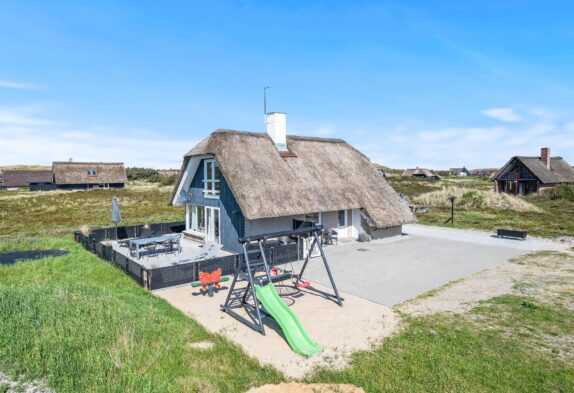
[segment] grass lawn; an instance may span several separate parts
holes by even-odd
[[[200,325],[155,296],[139,287],[122,272],[84,250],[68,238],[64,239],[39,239],[31,241],[3,242],[0,249],[25,248],[65,248],[72,252],[67,256],[19,263],[0,268],[0,370],[32,379],[41,377],[58,392],[239,392],[256,385],[280,381],[280,373],[270,368],[260,366],[258,362],[246,356],[241,349],[220,336],[207,333]],[[209,350],[194,349],[189,344],[208,340],[215,345]]]
[[[5,191],[0,191],[0,237],[29,236],[51,236],[66,235],[84,225],[95,227],[111,226],[111,200],[114,195],[118,196],[123,219],[122,224],[138,224],[184,220],[185,215],[182,207],[168,206],[169,195],[172,187],[160,187],[155,184],[136,184],[122,189],[112,190],[100,190],[69,192],[29,192],[25,190]]]
[[[547,197],[524,197],[525,200],[541,209],[541,212],[518,212],[510,210],[480,209],[455,209],[455,227],[493,231],[499,228],[506,228],[524,230],[528,231],[531,235],[546,237],[569,236],[574,236],[574,202],[563,200],[553,200]],[[412,198],[427,192],[435,191],[444,186],[455,185],[463,185],[469,188],[475,188],[481,190],[487,190],[492,188],[492,183],[487,180],[459,179],[446,179],[439,181],[429,181],[397,177],[389,177],[389,183],[394,187],[396,191],[407,195]],[[452,227],[451,223],[444,224],[450,216],[450,209],[433,207],[428,213],[417,214],[417,218],[421,224]]]

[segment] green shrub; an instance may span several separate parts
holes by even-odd
[[[459,202],[460,205],[470,208],[480,208],[484,207],[486,203],[486,199],[484,195],[480,194],[476,191],[471,191],[464,193]]]
[[[174,185],[177,180],[177,175],[172,175],[168,176],[161,176],[160,183],[161,186],[170,186]]]
[[[574,202],[574,185],[561,185],[554,188],[550,195],[550,198],[554,200],[558,200],[559,199]]]
[[[142,180],[153,181],[152,179],[157,179],[155,181],[159,182],[159,178],[158,174],[156,170],[151,168],[146,168],[133,167],[129,168],[126,168],[127,179],[131,181],[136,180]]]

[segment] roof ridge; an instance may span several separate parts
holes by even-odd
[[[346,143],[346,141],[340,138],[326,138],[314,136],[295,135],[287,134],[288,139],[300,140],[321,142]],[[259,132],[242,130],[222,129],[217,129],[211,133],[212,135],[218,133],[224,133],[237,134],[248,135],[258,137],[270,137],[266,132]]]
[[[71,162],[67,161],[55,161],[51,164],[81,164],[85,165],[88,164],[107,165],[124,165],[124,163],[122,162],[79,162],[75,161]]]

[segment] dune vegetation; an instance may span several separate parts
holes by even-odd
[[[448,186],[439,190],[419,195],[414,198],[414,202],[427,206],[432,207],[450,208],[451,204],[449,197],[456,196],[455,207],[465,209],[478,209],[511,210],[517,212],[541,212],[541,209],[529,202],[523,198],[507,194],[465,187],[458,187]]]

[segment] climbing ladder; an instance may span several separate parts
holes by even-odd
[[[243,248],[243,261],[236,270],[225,303],[221,305],[221,309],[243,323],[264,335],[265,331],[262,316],[271,316],[261,305],[256,292],[256,286],[262,287],[268,284],[272,285],[273,281],[279,281],[290,275],[289,273],[282,274],[271,277],[269,265],[266,259],[264,245],[267,240],[284,236],[293,236],[312,235],[314,239],[301,270],[295,277],[298,283],[300,282],[314,247],[318,247],[335,295],[314,290],[326,296],[334,299],[341,306],[343,301],[338,292],[319,239],[319,235],[323,229],[320,225],[311,227],[241,238],[239,240]],[[247,285],[239,297],[235,288],[238,282],[246,281]],[[245,309],[251,320],[238,313],[236,309]]]

